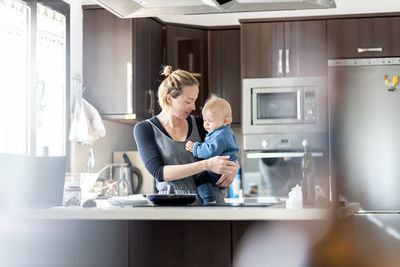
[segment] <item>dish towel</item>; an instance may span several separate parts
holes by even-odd
[[[101,137],[105,137],[106,131],[100,115],[96,109],[89,103],[85,99],[81,98],[76,98],[72,122],[69,137],[70,142],[79,142],[86,145],[91,145],[97,140]]]

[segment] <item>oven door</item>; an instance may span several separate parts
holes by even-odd
[[[273,197],[286,198],[291,189],[297,185],[301,185],[301,164],[304,153],[300,150],[293,150],[289,151],[281,150],[273,151],[244,151],[242,162],[242,174],[243,190],[246,197]],[[313,150],[313,156],[316,169],[316,185],[319,186],[326,196],[329,196],[330,188],[330,182],[328,173],[329,165],[327,151],[320,150],[316,151]]]
[[[303,119],[302,87],[286,87],[282,88],[258,88],[252,89],[252,121],[254,125],[277,124],[294,124],[301,123]]]

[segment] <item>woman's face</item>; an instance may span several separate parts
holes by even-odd
[[[194,86],[187,86],[182,89],[182,94],[174,99],[171,95],[166,95],[169,99],[170,108],[169,111],[170,112],[175,116],[182,119],[186,119],[190,114],[191,112],[195,110],[195,102],[198,96],[199,90],[198,86],[196,85],[192,85]]]

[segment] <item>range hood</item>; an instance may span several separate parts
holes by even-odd
[[[285,10],[318,9],[331,8],[336,8],[335,0],[91,0],[119,17],[123,18],[146,17],[169,15],[184,15],[207,14],[246,12],[264,11]]]

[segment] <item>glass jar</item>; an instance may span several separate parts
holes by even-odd
[[[80,206],[81,204],[81,193],[80,182],[66,182],[64,186],[63,205],[66,206]]]

